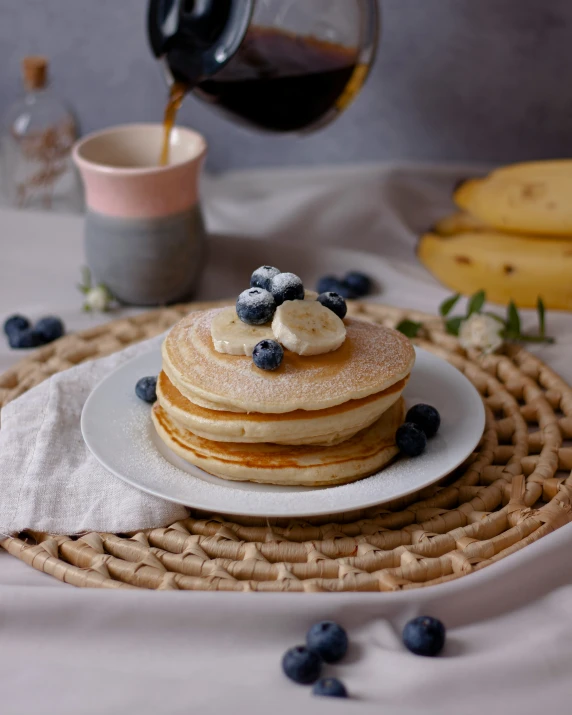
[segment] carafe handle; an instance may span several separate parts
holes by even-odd
[[[167,67],[169,81],[176,80],[192,87],[204,79],[218,72],[232,57],[240,45],[249,26],[255,0],[150,0],[148,10],[148,34],[150,45],[155,56],[164,60]]]

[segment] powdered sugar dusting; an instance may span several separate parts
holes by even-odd
[[[244,290],[239,296],[236,302],[236,311],[239,318],[244,322],[251,325],[262,325],[270,321],[276,309],[276,303],[272,294],[264,289],[257,287]]]
[[[272,266],[265,265],[256,269],[252,274],[250,282],[251,287],[257,286],[270,291],[270,285],[272,278],[280,273],[280,270]]]
[[[256,309],[263,307],[271,307],[275,305],[274,299],[271,293],[264,289],[256,287],[245,290],[241,293],[237,301]]]
[[[287,351],[280,369],[272,372],[264,372],[257,369],[249,357],[225,355],[216,352],[212,344],[210,324],[219,309],[188,315],[173,328],[166,339],[163,353],[165,369],[180,390],[190,396],[200,394],[203,398],[222,405],[229,405],[255,412],[286,412],[297,409],[320,409],[379,392],[406,376],[411,370],[414,359],[413,347],[405,336],[386,327],[354,319],[346,319],[346,341],[334,352],[310,357],[299,356]]]
[[[277,303],[280,304],[286,300],[304,299],[304,288],[301,280],[296,274],[285,272],[287,273],[280,273],[272,278],[270,282],[270,289]]]

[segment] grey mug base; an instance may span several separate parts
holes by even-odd
[[[192,297],[198,285],[203,266],[206,240],[204,224],[199,205],[188,211],[166,217],[146,219],[109,217],[89,210],[86,216],[85,237],[85,253],[87,263],[95,283],[104,283],[119,301],[126,304],[142,306],[155,306],[188,300]]]

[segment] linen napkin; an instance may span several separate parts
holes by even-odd
[[[95,385],[114,369],[134,357],[158,346],[164,337],[160,336],[127,348],[110,356],[82,364],[51,377],[3,408],[0,415],[0,533],[13,534],[25,529],[64,534],[82,533],[87,531],[128,532],[133,530],[163,526],[186,517],[189,513],[184,507],[147,494],[125,483],[105,470],[86,447],[81,434],[80,418],[83,405]]]

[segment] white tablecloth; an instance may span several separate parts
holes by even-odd
[[[238,713],[284,715],[294,712],[395,713],[453,714],[569,712],[572,683],[569,673],[572,656],[572,526],[568,526],[496,565],[447,585],[395,594],[298,595],[147,592],[112,592],[72,589],[0,552],[0,711],[4,715],[152,713]],[[455,178],[468,172],[466,168],[372,166],[368,167],[238,173],[205,181],[205,203],[210,229],[304,245],[345,247],[384,255],[384,294],[393,303],[430,310],[447,294],[416,264],[413,253],[417,233],[450,208],[448,193]],[[0,320],[16,311],[36,317],[50,312],[61,315],[70,329],[80,329],[103,319],[80,313],[80,297],[75,288],[82,260],[81,219],[5,211],[0,213]],[[312,697],[307,689],[291,684],[280,673],[280,657],[287,647],[301,641],[310,623],[326,618],[342,621],[349,631],[352,647],[346,663],[330,670],[343,679],[354,698],[344,703]],[[406,619],[424,612],[444,619],[450,631],[446,656],[436,659],[413,658],[400,645],[399,632]],[[555,346],[537,348],[543,358],[572,381],[570,316],[549,314],[549,329],[560,338]],[[0,342],[0,372],[21,357]],[[229,295],[228,286],[206,286],[208,297]]]

